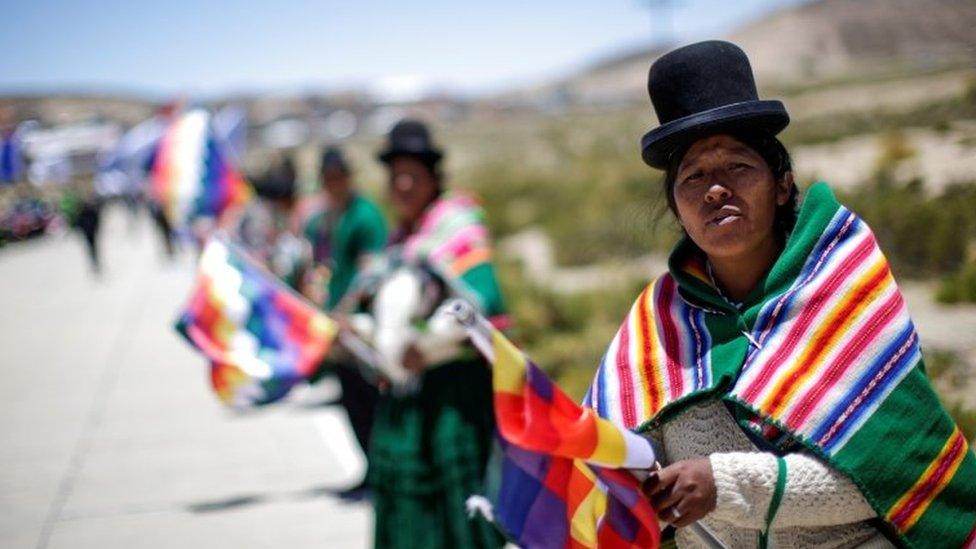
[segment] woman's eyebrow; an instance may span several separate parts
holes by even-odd
[[[678,166],[677,174],[681,174],[698,167],[699,161],[697,157],[689,161],[685,162]]]
[[[759,155],[754,150],[747,146],[743,145],[734,145],[728,148],[730,153],[748,157],[751,158]]]

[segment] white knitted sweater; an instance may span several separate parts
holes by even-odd
[[[729,547],[756,548],[775,488],[778,469],[776,457],[770,453],[761,452],[735,422],[723,403],[712,401],[707,403],[690,407],[662,427],[649,434],[663,450],[665,463],[709,456],[717,489],[717,507],[701,521]],[[777,547],[829,548],[850,547],[869,548],[893,546],[866,521],[877,515],[851,481],[816,457],[805,452],[786,455],[787,477],[785,491],[771,529],[770,545]],[[705,547],[689,529],[679,529],[677,536],[678,547]]]

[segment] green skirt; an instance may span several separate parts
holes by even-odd
[[[418,394],[407,397],[381,396],[376,412],[369,452],[369,482],[372,488],[375,513],[375,548],[488,548],[503,546],[503,539],[492,525],[479,516],[468,518],[464,504],[469,496],[484,493],[485,470],[494,437],[494,424],[490,373],[483,361],[454,362],[431,370],[425,374],[422,388]]]

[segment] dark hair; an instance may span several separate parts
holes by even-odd
[[[340,148],[336,146],[331,146],[324,150],[321,156],[320,169],[320,173],[324,172],[326,169],[331,168],[336,169],[345,174],[350,174],[350,168],[346,159]]]
[[[792,170],[792,162],[789,153],[783,144],[774,136],[760,132],[758,133],[730,133],[731,137],[744,144],[756,152],[766,162],[772,173],[775,182],[781,182]],[[664,184],[665,199],[671,212],[678,218],[677,208],[674,196],[674,189],[679,167],[691,143],[682,148],[676,149],[672,155],[665,173]],[[794,182],[790,190],[790,196],[785,204],[777,207],[775,217],[775,227],[785,234],[791,232],[796,223],[798,202],[798,191]]]
[[[441,168],[441,158],[435,158],[427,156],[415,155],[411,155],[423,164],[427,169],[437,184],[439,188],[442,186],[443,180],[443,176]]]
[[[297,173],[295,165],[290,155],[277,160],[268,167],[263,174],[253,179],[253,185],[258,196],[271,200],[291,200],[295,199]]]

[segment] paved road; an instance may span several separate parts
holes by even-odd
[[[72,235],[4,248],[0,257],[0,548],[315,547],[360,548],[370,546],[371,512],[366,504],[344,504],[330,495],[330,490],[347,484],[362,474],[362,457],[354,447],[343,415],[333,408],[309,407],[295,401],[243,416],[225,411],[210,393],[204,364],[169,327],[191,284],[192,260],[188,255],[174,263],[164,262],[147,221],[130,231],[122,212],[110,212],[104,233],[106,275],[96,280],[87,270],[80,239]]]

